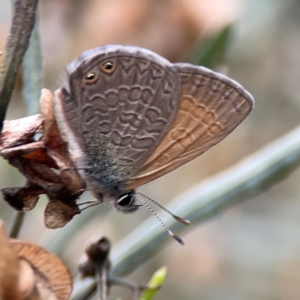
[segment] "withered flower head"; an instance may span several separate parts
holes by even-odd
[[[9,163],[19,169],[22,174],[26,177],[28,183],[23,187],[15,187],[2,189],[3,197],[11,206],[20,211],[28,211],[34,208],[38,200],[40,194],[46,194],[50,200],[45,211],[45,223],[48,228],[58,228],[63,226],[72,219],[74,215],[81,213],[76,204],[77,198],[81,195],[85,185],[77,172],[69,155],[67,144],[60,134],[55,118],[53,106],[54,106],[52,93],[48,89],[43,89],[40,101],[41,109],[41,114],[23,118],[17,120],[5,121],[3,130],[0,136],[0,154],[3,158],[7,159]],[[41,132],[42,136],[36,139],[36,136]]]

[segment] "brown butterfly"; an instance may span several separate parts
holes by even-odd
[[[242,122],[252,109],[254,102],[253,98],[241,85],[225,76],[205,68],[185,63],[172,63],[151,51],[136,47],[112,45],[86,51],[68,66],[68,86],[56,91],[56,111],[59,125],[66,137],[74,162],[82,177],[99,202],[111,202],[119,211],[132,212],[140,206],[135,203],[135,188],[153,180],[175,169],[200,155],[222,140]]]

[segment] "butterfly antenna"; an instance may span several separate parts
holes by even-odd
[[[153,209],[144,199],[144,195],[139,193],[135,194],[135,195],[142,203],[145,207],[149,209],[152,214],[156,217],[161,224],[166,230],[171,237],[172,237],[178,242],[182,245],[184,245],[184,243],[182,239],[174,233],[173,232],[161,219],[158,215]]]
[[[151,198],[139,192],[137,193],[135,193],[145,198],[153,203],[168,213],[175,219],[181,223],[185,225],[190,225],[190,221],[188,220],[186,220],[178,216],[177,216],[171,212],[159,203],[154,200]]]

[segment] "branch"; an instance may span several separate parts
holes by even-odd
[[[4,61],[0,77],[0,132],[2,131],[3,123],[8,105],[15,85],[17,73],[29,44],[30,36],[34,26],[36,9],[38,4],[38,0],[14,0],[13,18],[10,33],[6,47]]]

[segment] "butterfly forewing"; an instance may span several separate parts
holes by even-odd
[[[77,61],[69,66],[69,93],[65,88],[58,94],[58,101],[61,123],[70,125],[63,126],[68,133],[70,146],[79,150],[79,157],[76,161],[79,168],[90,169],[89,182],[95,181],[94,187],[104,190],[113,190],[118,182],[126,183],[139,171],[166,134],[176,115],[180,102],[180,80],[176,71],[168,61],[149,51],[133,47],[114,46],[98,48],[83,54]],[[103,68],[104,63],[114,64],[113,71],[105,72]]]
[[[186,64],[173,64],[174,68],[181,79],[180,106],[175,119],[164,138],[140,170],[130,182],[130,187],[134,188],[157,178],[173,170],[200,155],[219,142],[224,138],[238,126],[250,112],[253,106],[253,100],[251,95],[247,92],[236,82],[222,75],[209,70],[203,67],[199,67]]]

